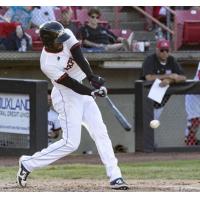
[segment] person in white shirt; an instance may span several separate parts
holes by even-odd
[[[101,159],[106,168],[106,172],[110,182],[111,189],[127,190],[128,186],[123,180],[120,168],[118,166],[118,162],[114,154],[111,141],[108,135],[107,130],[102,118],[101,113],[95,101],[96,96],[105,97],[107,94],[107,89],[103,86],[105,81],[102,77],[94,74],[88,62],[82,53],[79,42],[69,29],[65,29],[59,22],[53,21],[44,24],[40,28],[40,36],[44,46],[40,59],[41,69],[46,76],[52,81],[53,87],[51,95],[52,101],[54,108],[59,114],[59,119],[62,130],[62,137],[63,138],[39,152],[37,152],[31,156],[22,156],[19,160],[19,169],[17,175],[17,182],[21,187],[25,187],[29,173],[38,168],[46,166],[67,155],[75,151],[79,146],[81,138],[81,125],[85,126],[96,145]],[[88,87],[82,84],[82,82],[86,77],[93,88]]]

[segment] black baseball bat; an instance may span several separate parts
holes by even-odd
[[[108,96],[105,97],[105,98],[113,113],[116,118],[122,126],[126,131],[130,131],[132,127],[128,121],[124,116],[119,110]]]

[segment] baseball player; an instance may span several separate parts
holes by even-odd
[[[200,95],[185,95],[185,107],[187,115],[187,126],[185,132],[185,141],[186,145],[190,146],[195,145],[199,145],[199,141],[196,137],[196,134],[198,130],[200,127]],[[200,62],[199,64],[194,79],[195,81],[199,81],[200,79]]]
[[[52,81],[53,87],[51,95],[54,108],[59,114],[59,119],[62,130],[62,138],[41,151],[36,153],[31,156],[27,156],[23,155],[19,160],[19,170],[17,174],[17,182],[20,187],[25,187],[29,173],[38,168],[44,167],[69,154],[76,150],[80,144],[81,134],[81,125],[83,124],[88,130],[90,135],[95,142],[102,161],[105,166],[107,175],[109,178],[111,189],[127,190],[128,186],[123,180],[120,169],[118,166],[118,162],[114,154],[111,141],[107,133],[107,129],[104,123],[99,109],[95,101],[96,96],[105,97],[107,93],[106,87],[103,87],[105,81],[102,77],[95,75],[91,69],[89,64],[82,54],[79,41],[75,37],[69,29],[65,29],[59,22],[51,21],[44,24],[40,28],[40,36],[44,46],[41,54],[40,61],[41,69],[46,76]],[[92,89],[82,84],[83,79],[87,78],[94,89]]]

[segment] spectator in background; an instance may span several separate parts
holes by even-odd
[[[54,21],[56,20],[54,10],[55,9],[51,6],[35,6],[34,8],[33,6],[32,14],[31,23],[32,21],[32,26],[35,27],[39,28],[42,24],[48,21]]]
[[[187,115],[187,126],[185,132],[185,144],[189,146],[198,145],[200,145],[200,141],[197,138],[197,133],[200,128],[200,95],[186,95],[185,98],[185,107]],[[199,63],[194,79],[194,81],[200,81],[200,63]]]
[[[83,46],[87,51],[96,52],[113,51],[124,50],[128,51],[131,50],[134,35],[133,32],[132,32],[127,40],[123,38],[115,36],[114,34],[107,29],[102,27],[98,24],[101,14],[99,10],[95,8],[91,8],[88,12],[89,20],[88,18],[88,23],[80,29],[80,39],[82,39],[83,45]]]
[[[10,34],[7,38],[3,39],[2,42],[6,50],[11,50],[21,52],[26,52],[26,51],[31,49],[32,43],[32,41],[31,36],[24,32],[24,31],[21,25],[17,25],[16,28],[16,30]]]
[[[32,6],[13,6],[11,7],[10,7],[4,15],[3,18],[6,20],[4,21],[11,22],[18,22],[23,26],[21,27],[25,30],[30,28],[31,26],[31,14]]]
[[[78,34],[79,29],[77,25],[77,24],[71,21],[73,16],[73,11],[71,7],[69,6],[64,6],[66,7],[62,7],[60,8],[61,12],[61,16],[60,23],[65,27],[63,28],[67,28],[71,30],[74,34],[76,37]]]
[[[156,79],[160,79],[161,81],[160,85],[161,87],[181,82],[185,82],[186,78],[183,74],[183,70],[182,68],[177,62],[174,57],[169,54],[170,49],[170,45],[168,40],[163,39],[158,41],[157,40],[156,48],[156,52],[148,56],[147,57],[144,61],[142,67],[142,79],[148,81],[155,81]],[[169,95],[165,95],[161,103],[154,102],[154,119],[158,120],[163,110],[165,104],[166,104],[170,97]]]
[[[146,6],[145,9],[146,12],[156,19],[162,23],[166,24],[166,19],[167,11],[165,7],[161,6]],[[149,31],[155,30],[155,36],[156,40],[162,39],[165,38],[164,34],[165,34],[161,27],[154,23],[150,18],[146,17],[146,25],[145,29]]]
[[[53,140],[57,139],[60,134],[61,128],[60,123],[58,117],[58,113],[52,108],[51,91],[48,91],[48,144],[54,143],[53,142]]]

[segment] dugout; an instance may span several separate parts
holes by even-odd
[[[47,95],[48,85],[47,81],[41,80],[19,79],[11,79],[1,78],[0,81],[0,155],[14,155],[31,154],[47,146]]]
[[[165,108],[160,118],[161,124],[159,128],[155,129],[150,128],[149,124],[153,117],[153,101],[147,97],[150,89],[152,85],[152,82],[137,80],[135,83],[135,147],[136,151],[149,152],[160,151],[158,152],[196,151],[200,151],[200,146],[186,146],[184,143],[184,131],[187,125],[185,113],[184,100],[184,95],[189,94],[200,94],[200,81],[189,80],[183,83],[176,84],[169,87],[166,93],[170,95],[171,102],[167,102],[167,104],[163,107],[169,107],[168,111],[165,111]],[[180,138],[182,138],[182,142],[179,143]]]

